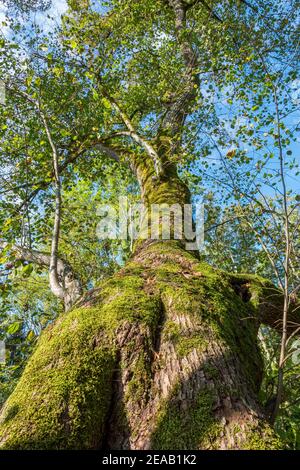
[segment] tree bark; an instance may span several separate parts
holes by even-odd
[[[259,324],[265,322],[274,326],[280,315],[280,293],[268,282],[254,276],[235,276],[210,267],[185,250],[181,242],[176,240],[162,241],[144,240],[138,244],[137,250],[124,269],[92,292],[88,293],[77,307],[61,317],[43,332],[36,349],[28,363],[18,385],[2,409],[0,419],[0,446],[5,449],[271,449],[282,448],[282,444],[274,434],[259,403],[258,395],[263,371],[263,364],[257,341]],[[168,179],[157,180],[154,168],[149,172],[144,161],[136,162],[138,178],[143,188],[143,200],[148,203],[163,202],[185,204],[188,200],[188,190],[173,171]]]

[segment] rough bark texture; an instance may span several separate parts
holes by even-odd
[[[268,283],[253,277],[246,296],[243,279],[213,269],[198,260],[174,241],[149,244],[143,247],[123,270],[84,299],[81,306],[61,317],[43,333],[39,343],[19,383],[1,412],[0,441],[3,449],[65,449],[69,448],[92,449],[98,448],[129,449],[203,449],[280,448],[281,444],[268,426],[258,400],[258,394],[262,373],[262,362],[256,340],[257,332],[260,321],[259,298]]]

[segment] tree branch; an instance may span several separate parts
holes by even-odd
[[[112,106],[118,113],[121,117],[124,123],[128,130],[128,132],[123,132],[118,134],[130,136],[134,141],[144,149],[153,162],[155,170],[157,176],[159,176],[163,173],[161,160],[155,149],[153,147],[145,138],[138,134],[131,120],[127,114],[120,106],[115,99],[111,96],[109,94],[100,83],[101,90],[106,99],[109,101]]]
[[[107,137],[102,139],[98,139],[92,142],[90,142],[86,145],[85,143],[81,143],[77,149],[71,153],[68,158],[58,166],[59,174],[60,174],[66,169],[69,164],[73,163],[86,152],[90,150],[94,149],[98,150],[109,158],[117,162],[120,162],[120,157],[116,150],[110,147],[106,144]],[[22,210],[23,206],[33,199],[39,192],[39,191],[48,187],[50,183],[41,180],[31,184],[38,187],[32,191],[17,209],[17,213]],[[39,106],[38,102],[25,92],[18,87],[8,82],[6,84],[7,89],[13,92],[15,92],[22,96],[36,108],[40,107]],[[11,189],[12,191],[15,189],[24,189],[28,188],[28,182]],[[51,174],[51,178],[55,176],[54,169]],[[10,190],[4,191],[9,192]]]
[[[59,166],[59,159],[57,149],[53,139],[51,133],[46,116],[42,109],[39,101],[34,99],[27,93],[17,88],[17,92],[22,95],[25,99],[33,105],[37,111],[42,121],[52,152],[53,173],[55,186],[55,208],[54,223],[52,235],[50,260],[49,267],[49,278],[51,291],[56,296],[64,300],[66,295],[64,285],[59,282],[58,267],[58,251],[61,217],[61,184]]]
[[[199,0],[200,2],[209,12],[212,18],[219,22],[219,23],[223,23],[223,21],[221,17],[209,6],[205,0]]]
[[[178,136],[181,132],[182,128],[191,105],[194,101],[197,95],[197,89],[199,86],[199,78],[196,69],[198,64],[197,55],[187,37],[187,24],[186,13],[190,6],[181,0],[168,0],[169,5],[173,11],[175,19],[175,32],[178,43],[180,47],[186,70],[184,81],[183,90],[180,94],[180,96],[176,98],[164,116],[161,126],[162,133],[166,133],[172,137]],[[176,150],[179,141],[175,144],[173,141],[171,148],[171,154]]]
[[[64,301],[65,310],[68,311],[81,296],[83,292],[82,284],[80,280],[69,263],[61,258],[57,257],[57,267],[58,281],[64,291],[63,301]],[[49,269],[51,264],[51,255],[46,253],[17,245],[13,245],[11,249],[14,254],[16,260],[26,261]],[[0,241],[0,249],[3,250],[8,245],[5,241]]]
[[[282,331],[282,314],[285,301],[285,296],[283,291],[272,284],[272,282],[265,280],[254,275],[232,274],[231,276],[233,286],[237,292],[248,292],[247,300],[252,302],[258,314],[257,319],[259,323],[267,325],[281,333]],[[289,319],[287,322],[287,332],[289,337],[300,325],[300,300],[294,295],[290,300],[288,314]]]
[[[58,297],[64,299],[65,295],[64,288],[59,282],[57,267],[58,251],[59,240],[61,219],[61,183],[59,170],[58,155],[57,150],[55,145],[45,116],[38,103],[38,109],[45,128],[48,140],[50,144],[52,150],[53,166],[54,170],[55,190],[55,212],[51,246],[51,253],[49,271],[50,286],[53,293]]]

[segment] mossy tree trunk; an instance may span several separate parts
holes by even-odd
[[[231,275],[210,267],[185,250],[179,241],[146,241],[140,243],[136,252],[124,269],[85,297],[77,307],[61,317],[44,331],[19,383],[1,411],[0,439],[1,447],[9,449],[102,449],[203,449],[280,448],[280,443],[269,426],[258,399],[263,365],[257,342],[257,333],[261,321],[274,325],[281,312],[281,297],[270,283],[256,277]],[[178,178],[174,170],[167,179],[159,181],[141,161],[137,166],[138,177],[143,189],[143,200],[147,202],[187,203],[189,197],[187,188]]]

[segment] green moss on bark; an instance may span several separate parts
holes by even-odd
[[[247,433],[246,439],[242,446],[242,450],[285,450],[285,445],[275,433],[273,429],[267,425],[265,425],[254,429],[249,429]]]
[[[195,400],[186,407],[182,404],[180,405],[176,399],[172,402],[172,398],[166,403],[162,407],[157,419],[157,425],[152,437],[152,444],[151,448],[155,450],[165,450],[172,449],[177,450],[194,449],[198,449],[207,447],[209,442],[215,442],[220,430],[220,428],[214,417],[212,409],[214,398],[211,391],[207,389],[199,392]]]
[[[183,331],[177,323],[168,319],[164,326],[163,334],[168,340],[172,342],[179,357],[181,358],[186,356],[195,349],[200,352],[206,349],[208,342],[201,331],[196,331],[191,333]]]
[[[156,281],[166,308],[172,311],[177,315],[189,316],[197,323],[201,323],[201,331],[198,332],[199,338],[185,341],[182,332],[177,335],[176,343],[179,344],[179,337],[187,344],[180,349],[182,354],[189,352],[193,346],[198,347],[205,345],[205,341],[200,340],[204,330],[207,340],[211,336],[218,339],[228,346],[229,351],[239,356],[244,367],[249,386],[257,391],[260,382],[263,363],[257,343],[257,333],[259,324],[256,299],[244,301],[236,292],[231,275],[213,268],[204,263],[199,262],[193,255],[180,249],[177,242],[167,243],[156,243],[145,250],[149,257],[155,254],[157,258],[163,260],[159,266],[150,270]],[[254,277],[258,290],[260,285],[260,280]]]
[[[37,349],[29,361],[20,381],[2,411],[0,436],[2,448],[15,449],[47,449],[92,448],[98,445],[105,426],[106,415],[110,401],[112,372],[115,361],[115,353],[113,345],[107,336],[99,315],[99,309],[93,308],[87,313],[85,309],[73,311],[42,334]]]
[[[140,277],[119,275],[104,284],[100,294],[100,301],[92,307],[76,309],[58,319],[54,325],[45,330],[40,339],[36,350],[29,361],[20,381],[2,411],[0,419],[0,442],[3,449],[89,449],[101,446],[111,397],[113,372],[116,362],[115,332],[125,322],[143,324],[153,329],[158,322],[159,306],[157,297],[147,295],[143,289],[143,281]]]

